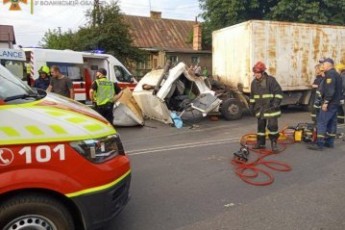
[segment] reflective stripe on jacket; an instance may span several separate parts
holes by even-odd
[[[254,79],[251,84],[251,89],[250,102],[254,109],[256,117],[261,118],[266,118],[279,117],[281,114],[280,108],[280,104],[283,98],[282,90],[279,84],[274,77],[268,75],[264,72],[262,77],[260,80]]]

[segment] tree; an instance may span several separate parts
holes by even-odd
[[[204,20],[203,27],[204,29],[203,38],[206,44],[211,43],[211,37],[212,31],[246,21],[254,19],[261,20],[272,20],[322,24],[341,25],[345,25],[345,0],[323,0],[319,1],[307,0],[297,0],[293,1],[289,0],[199,0],[200,6],[203,11],[201,15]]]
[[[45,34],[42,40],[43,43],[40,44],[45,48],[58,49],[75,49],[74,45],[75,35],[71,30],[69,30],[66,32],[62,34],[56,29],[51,30],[49,29]]]
[[[268,19],[275,20],[296,22],[311,23],[321,24],[340,25],[345,25],[345,0],[341,0],[337,1],[333,0],[313,1],[307,0],[295,0],[297,1],[280,0],[277,5],[273,7],[272,12],[268,15]]]
[[[201,15],[204,20],[203,27],[203,36],[204,46],[210,45],[212,37],[212,31],[232,25],[251,19],[262,19],[278,1],[276,0],[268,0],[264,1],[258,0],[199,0],[200,6],[203,11]]]
[[[88,22],[86,26],[80,27],[78,31],[74,32],[70,31],[61,34],[56,30],[50,30],[44,35],[43,42],[43,47],[57,49],[69,49],[81,51],[90,50],[100,50],[113,55],[120,59],[123,63],[128,63],[129,60],[142,61],[144,57],[144,52],[132,46],[132,40],[130,36],[128,25],[124,21],[117,2],[113,2],[109,3],[105,3],[94,9],[87,12],[86,15]]]

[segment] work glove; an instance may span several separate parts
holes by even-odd
[[[344,99],[343,99],[341,100],[340,101],[340,105],[344,105]]]

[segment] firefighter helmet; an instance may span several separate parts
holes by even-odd
[[[49,75],[50,71],[49,67],[45,65],[41,66],[41,68],[37,71],[40,73],[44,73],[48,75]]]
[[[266,67],[264,63],[260,61],[258,61],[253,67],[253,69],[252,69],[254,73],[261,73],[265,71],[266,69]]]

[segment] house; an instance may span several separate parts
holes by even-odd
[[[141,77],[153,69],[163,68],[167,60],[171,60],[173,64],[177,64],[179,62],[185,62],[186,64],[195,66],[197,64],[203,68],[207,68],[209,72],[212,68],[212,55],[211,50],[202,50],[201,39],[201,24],[196,21],[191,21],[171,19],[166,19],[161,17],[161,12],[151,11],[149,17],[124,15],[124,19],[128,23],[134,46],[147,51],[148,55],[145,62],[133,63],[130,68],[133,74],[137,77]]]
[[[0,25],[0,48],[13,48],[13,45],[16,44],[14,32],[14,30],[13,26],[9,25]]]

